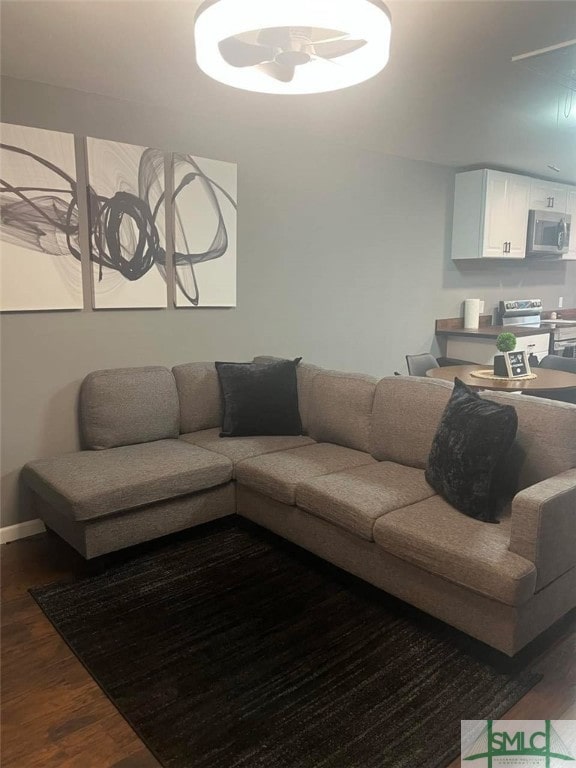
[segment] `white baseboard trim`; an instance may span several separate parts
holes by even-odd
[[[24,538],[40,533],[45,532],[46,529],[44,524],[40,519],[36,519],[0,528],[0,544],[3,544]]]

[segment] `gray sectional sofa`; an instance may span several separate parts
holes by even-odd
[[[330,371],[302,363],[298,369],[298,395],[305,436],[219,438],[221,416],[219,386],[214,363],[192,363],[169,369],[157,367],[97,371],[86,378],[79,394],[84,451],[59,457],[34,461],[25,466],[22,475],[32,490],[39,518],[88,558],[232,514],[240,514],[511,656],[576,605],[576,406],[526,396],[486,393],[482,396],[516,406],[520,425],[511,462],[517,472],[519,490],[498,526],[482,523],[455,510],[430,488],[423,477],[431,442],[453,386],[442,381],[409,377],[376,378]]]

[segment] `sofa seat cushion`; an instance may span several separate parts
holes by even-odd
[[[236,468],[236,479],[241,483],[263,494],[281,502],[292,505],[296,504],[296,489],[298,484],[315,477],[329,474],[365,464],[375,464],[376,462],[369,454],[329,443],[319,443],[277,452],[241,461]]]
[[[235,464],[245,459],[278,451],[314,444],[314,440],[304,435],[281,436],[219,437],[220,429],[216,428],[181,435],[179,439],[227,457]]]
[[[53,458],[37,460],[26,465],[23,471],[24,478],[39,495],[62,513],[77,521],[85,521],[214,487],[230,481],[232,476],[232,462],[225,457],[178,440],[163,440],[130,446],[119,447],[102,451],[84,451]]]
[[[354,534],[368,540],[373,540],[373,529],[375,521],[381,516],[393,510],[416,503],[434,495],[434,490],[429,486],[424,477],[424,471],[391,462],[382,462],[358,467],[333,474],[313,478],[298,485],[296,493],[296,502],[297,506],[341,527]]]
[[[500,602],[514,606],[525,602],[535,593],[536,571],[532,563],[508,550],[510,538],[510,514],[509,509],[504,513],[499,525],[491,525],[463,515],[452,507],[441,496],[434,496],[415,504],[389,513],[378,518],[374,526],[374,541],[384,550],[397,557],[443,578]]]

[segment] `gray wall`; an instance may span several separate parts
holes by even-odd
[[[81,377],[93,369],[154,363],[168,365],[192,360],[243,359],[262,353],[297,356],[322,365],[383,375],[404,369],[404,353],[433,349],[435,318],[458,316],[464,297],[479,296],[491,307],[504,297],[542,296],[549,308],[563,295],[566,306],[576,304],[576,264],[455,265],[448,259],[453,169],[344,147],[333,136],[322,142],[308,138],[296,120],[290,125],[265,122],[265,129],[258,128],[258,115],[219,114],[217,107],[208,115],[160,112],[152,105],[133,104],[71,90],[4,78],[2,84],[2,117],[3,121],[182,151],[239,163],[238,308],[230,310],[174,310],[29,313],[2,315],[2,526],[34,517],[18,482],[19,469],[29,459],[73,450],[77,447],[76,400]]]

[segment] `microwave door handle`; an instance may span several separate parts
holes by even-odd
[[[558,225],[558,239],[557,237],[558,250],[562,250],[566,241],[567,237],[567,228],[565,219],[561,219]]]

